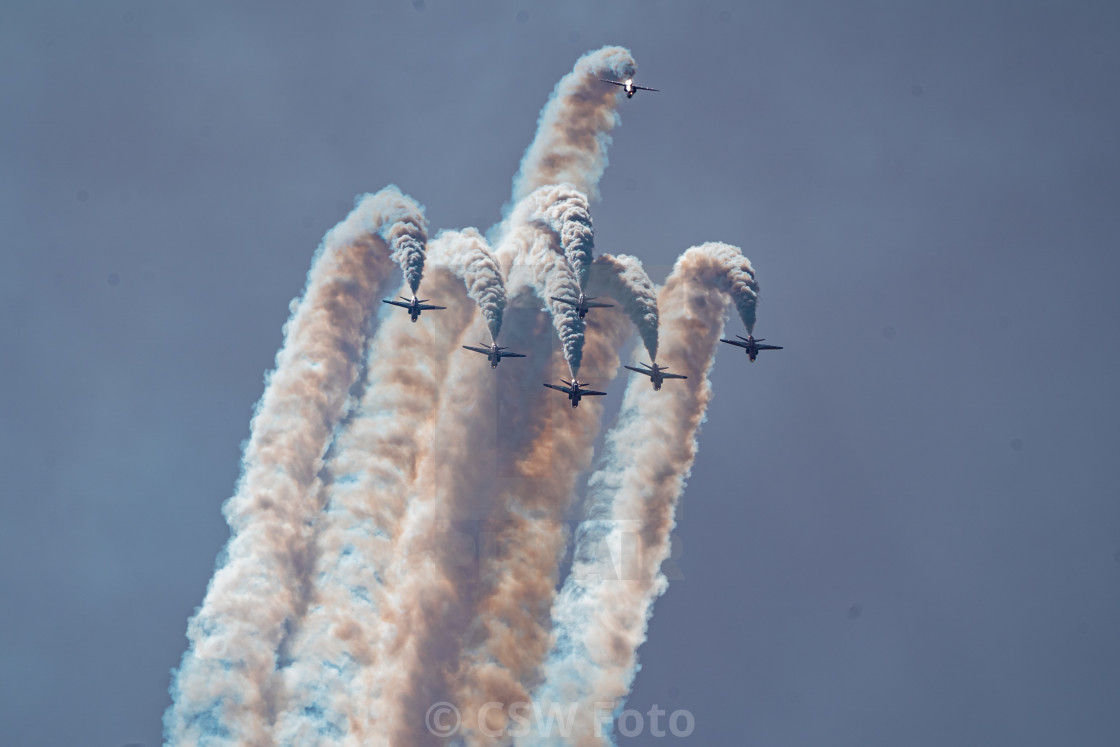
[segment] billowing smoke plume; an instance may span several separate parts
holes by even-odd
[[[663,359],[690,378],[687,385],[654,392],[645,380],[631,380],[617,424],[609,433],[600,468],[589,479],[591,493],[588,517],[579,529],[573,565],[553,611],[557,645],[546,666],[546,680],[535,698],[542,703],[576,703],[576,733],[554,740],[558,735],[540,735],[526,743],[602,745],[597,729],[612,709],[603,703],[619,704],[629,691],[636,671],[638,646],[644,641],[653,602],[669,585],[659,567],[669,555],[669,538],[676,505],[697,452],[697,434],[712,393],[708,376],[729,301],[734,303],[741,316],[753,319],[758,290],[750,263],[735,246],[710,242],[685,251],[660,294]]]
[[[253,419],[236,494],[223,506],[232,534],[201,606],[187,627],[190,644],[173,683],[174,703],[165,716],[165,728],[171,743],[271,744],[270,721],[274,707],[272,683],[279,644],[301,606],[312,521],[321,509],[319,473],[333,430],[342,417],[350,388],[355,381],[372,311],[392,274],[389,253],[380,233],[399,219],[402,196],[396,188],[363,197],[347,218],[327,234],[314,259],[303,298],[292,304],[293,315],[285,326],[285,339]]]
[[[620,79],[632,77],[636,71],[636,64],[628,50],[621,47],[605,47],[580,57],[572,71],[560,80],[540,115],[536,137],[524,155],[518,175],[514,178],[513,199],[514,205],[540,186],[567,183],[594,199],[598,199],[598,184],[607,163],[607,148],[610,142],[610,133],[620,120],[616,111],[617,87],[601,82],[599,78]]]
[[[652,362],[656,360],[658,349],[658,313],[657,296],[654,285],[644,270],[641,261],[633,256],[604,254],[594,260],[587,293],[594,296],[604,295],[612,297],[621,304],[635,326]]]
[[[506,293],[500,268],[484,237],[475,228],[468,228],[460,232],[454,231],[442,231],[430,245],[428,251],[430,263],[444,266],[466,284],[468,296],[476,303],[486,322],[492,341],[496,342],[500,333],[506,302]]]
[[[541,226],[534,216],[543,215],[554,202],[566,198],[567,192],[561,188],[542,187],[520,202],[506,222],[506,245],[509,249],[503,263],[508,269],[511,284],[516,278],[529,283],[549,310],[572,376],[577,376],[581,365],[585,325],[574,306],[560,302],[558,298],[577,300],[581,292],[578,277],[562,252],[558,234]]]
[[[391,185],[381,191],[384,200],[389,203],[390,211],[383,236],[391,248],[393,261],[400,266],[413,295],[417,293],[424,271],[427,228],[422,207],[409,197],[401,193],[397,187]]]
[[[531,217],[542,222],[558,235],[563,253],[576,274],[581,291],[585,287],[593,259],[594,235],[588,202],[585,195],[569,185],[562,185],[543,190],[536,190],[529,200],[540,205],[540,210]]]

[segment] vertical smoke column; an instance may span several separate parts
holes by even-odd
[[[654,392],[643,379],[629,384],[617,425],[610,431],[600,469],[590,478],[591,500],[588,516],[579,529],[573,567],[553,609],[557,643],[546,666],[546,681],[534,698],[547,710],[550,703],[577,704],[576,733],[561,741],[558,734],[533,736],[523,744],[602,744],[595,726],[611,719],[610,709],[602,709],[603,702],[621,703],[631,687],[653,602],[669,585],[659,568],[669,554],[669,538],[676,505],[696,455],[698,431],[712,393],[708,377],[729,300],[733,302],[749,332],[754,327],[757,286],[750,264],[737,248],[725,244],[709,243],[685,251],[660,294],[662,357],[689,377],[689,384]]]
[[[327,467],[329,504],[318,524],[314,592],[306,614],[288,648],[291,665],[283,670],[285,704],[277,719],[276,734],[279,744],[316,744],[334,736],[369,745],[381,737],[379,663],[386,634],[387,595],[394,593],[386,570],[391,564],[402,517],[415,480],[417,464],[432,443],[434,423],[451,354],[447,340],[459,337],[476,309],[466,295],[462,281],[435,260],[447,250],[438,239],[430,246],[425,288],[448,309],[426,313],[414,324],[403,310],[389,308],[368,353],[367,384],[358,407],[337,440]]]
[[[423,274],[425,259],[425,248],[427,240],[427,228],[422,209],[410,198],[402,194],[397,187],[391,185],[380,192],[390,202],[391,210],[387,217],[388,230],[384,236],[392,251],[392,258],[400,266],[413,295],[417,293]]]
[[[468,295],[477,305],[487,325],[492,341],[496,342],[500,333],[505,308],[507,303],[505,287],[498,262],[483,236],[475,228],[467,228],[460,232],[454,231],[441,232],[429,248],[430,262],[444,267],[465,283]]]
[[[500,486],[484,525],[485,535],[480,541],[479,560],[470,629],[464,638],[468,643],[452,682],[454,699],[464,716],[464,730],[500,730],[505,726],[501,717],[512,703],[523,702],[542,677],[540,669],[550,648],[552,623],[549,617],[568,540],[566,517],[572,505],[577,480],[591,465],[595,440],[601,428],[604,403],[600,397],[586,397],[575,410],[558,393],[546,391],[535,382],[541,393],[533,395],[541,401],[523,432],[530,434],[514,460],[514,478]],[[616,309],[600,309],[587,335],[587,367],[596,388],[607,385],[619,371],[618,351],[630,333],[629,320]],[[490,724],[473,722],[487,702],[503,704],[489,713]]]
[[[188,625],[189,647],[172,684],[173,703],[163,719],[169,744],[269,744],[277,647],[302,606],[311,523],[321,508],[318,474],[334,428],[342,417],[349,390],[356,379],[367,332],[367,321],[393,269],[385,243],[379,235],[387,220],[402,216],[402,196],[395,189],[364,197],[346,219],[328,233],[314,258],[302,300],[292,303],[292,316],[285,326],[285,339],[254,415],[236,493],[223,507],[232,535],[222,555],[224,561],[211,580],[204,601]]]
[[[589,466],[602,415],[602,403],[596,398],[585,398],[578,409],[539,387],[541,382],[524,377],[525,392],[518,391],[517,401],[524,403],[522,416],[508,425],[515,430],[510,441],[516,449],[508,467],[509,479],[477,482],[496,497],[482,515],[486,520],[478,540],[478,566],[461,569],[454,588],[472,587],[473,601],[462,617],[470,622],[458,670],[451,675],[448,684],[464,718],[464,731],[476,742],[481,736],[503,728],[500,716],[506,709],[490,709],[491,724],[476,722],[483,704],[497,702],[505,706],[523,700],[540,677],[539,669],[550,644],[550,609],[567,540],[565,520],[573,496],[576,478]],[[611,309],[595,310],[594,322],[587,327],[587,366],[595,386],[605,385],[618,373],[618,350],[629,332],[625,317]],[[522,287],[520,278],[534,275],[541,229],[515,225],[498,253],[511,272],[506,287],[514,294]],[[538,199],[545,204],[531,213],[538,214],[548,209],[547,194],[562,200],[567,191],[539,189],[525,203]],[[470,490],[458,494],[455,499],[471,510]],[[483,464],[496,464],[502,456],[483,456]]]
[[[658,316],[657,295],[654,285],[646,273],[639,259],[628,255],[614,255],[604,254],[594,260],[588,288],[588,294],[609,296],[619,302],[635,326],[652,362],[656,360],[658,349]]]
[[[512,198],[514,205],[539,187],[564,183],[570,184],[583,193],[598,199],[598,183],[607,163],[606,152],[610,142],[610,132],[620,121],[616,111],[617,87],[601,82],[599,78],[631,78],[636,71],[636,64],[626,48],[609,46],[583,55],[576,63],[572,71],[559,81],[540,115],[535,139],[526,151],[514,182]]]
[[[585,286],[593,259],[594,235],[587,197],[568,184],[549,188],[542,194],[542,190],[536,190],[534,194],[542,205],[532,218],[542,222],[558,235],[563,253],[576,274],[581,292]]]

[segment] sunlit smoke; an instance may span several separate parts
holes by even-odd
[[[596,715],[608,701],[619,705],[630,689],[637,667],[637,649],[644,640],[653,602],[669,585],[659,568],[669,554],[676,502],[682,492],[697,451],[697,434],[712,393],[708,377],[729,303],[752,316],[758,290],[750,263],[735,246],[710,242],[683,253],[660,294],[663,358],[689,377],[691,385],[657,393],[635,379],[628,386],[617,424],[609,433],[599,469],[589,478],[590,494],[588,514],[578,532],[572,568],[553,611],[557,644],[546,666],[546,681],[536,694],[538,702],[579,703],[576,734],[558,743],[544,734],[523,743],[600,745]]]
[[[394,186],[390,185],[380,192],[388,204],[390,212],[384,227],[383,237],[388,243],[392,252],[392,258],[401,268],[413,295],[417,293],[424,271],[427,226],[421,206]]]
[[[658,349],[658,306],[656,289],[638,258],[627,255],[614,255],[604,254],[595,258],[587,291],[594,296],[607,295],[619,302],[635,326],[652,362],[656,360]]]
[[[530,200],[534,200],[541,207],[531,216],[533,220],[542,222],[558,235],[562,252],[575,272],[581,292],[585,286],[593,259],[594,234],[587,197],[570,185],[561,185],[543,190],[539,189],[530,195]]]
[[[380,234],[397,220],[402,195],[395,188],[363,197],[347,218],[328,233],[313,260],[303,298],[292,303],[292,315],[285,327],[285,338],[252,421],[237,491],[222,509],[233,532],[203,602],[188,626],[189,646],[172,685],[174,701],[164,718],[167,740],[173,744],[201,742],[270,745],[274,693],[272,685],[280,642],[302,606],[312,524],[321,507],[319,472],[334,429],[342,417],[350,388],[355,382],[373,308],[391,278],[389,251]]]
[[[600,82],[600,78],[630,78],[636,73],[636,64],[628,49],[621,47],[605,47],[584,55],[577,61],[572,71],[560,80],[540,114],[536,136],[524,155],[513,188],[513,205],[539,187],[564,183],[570,184],[593,199],[598,199],[598,183],[607,164],[607,151],[610,141],[610,133],[620,122],[616,109],[616,87]]]
[[[565,193],[552,187],[544,187],[535,191],[520,203],[506,222],[507,227],[506,240],[502,243],[507,249],[503,262],[511,274],[506,284],[519,280],[530,285],[550,312],[571,376],[578,376],[582,358],[585,324],[574,306],[557,301],[558,298],[578,299],[581,291],[576,273],[563,255],[558,234],[540,225],[533,216],[541,214],[551,205],[553,199],[563,199]]]
[[[500,333],[506,302],[506,293],[500,267],[484,237],[475,228],[468,228],[461,231],[442,231],[430,244],[428,250],[429,263],[444,266],[466,284],[468,296],[476,303],[486,322],[492,341],[497,342]]]

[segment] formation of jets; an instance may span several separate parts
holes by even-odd
[[[623,366],[628,370],[649,377],[654,390],[659,391],[666,379],[687,379],[687,376],[667,372],[668,367],[656,364],[640,362],[639,367]],[[571,382],[561,379],[564,386],[548,383],[542,386],[567,394],[573,408],[577,408],[583,396],[602,396],[606,393],[587,389],[574,377]],[[737,340],[722,339],[719,341],[744,349],[751,362],[755,361],[759,352],[765,350],[782,350],[781,346],[762,344],[763,338],[755,338],[750,334],[746,337],[736,335]],[[508,348],[500,346],[495,342],[488,345],[481,343],[479,347],[463,345],[464,349],[486,355],[492,369],[496,369],[502,358],[522,358],[525,354],[506,352]],[[427,299],[418,299],[414,294],[411,299],[401,296],[401,300],[383,300],[384,303],[408,309],[412,323],[416,322],[422,311],[446,309],[446,307],[426,304]],[[581,292],[578,298],[551,297],[553,300],[576,308],[579,318],[583,320],[591,308],[610,308],[613,304],[596,302],[594,297],[588,297]],[[632,98],[637,90],[658,91],[657,89],[636,85],[631,77],[622,81],[599,79],[603,82],[624,88],[627,98]]]
[[[416,322],[422,311],[429,310],[442,310],[447,307],[426,304],[427,299],[418,299],[415,295],[410,299],[401,296],[402,301],[394,300],[383,300],[384,303],[408,309],[412,323]]]
[[[608,304],[594,301],[594,297],[587,297],[581,292],[578,299],[574,299],[555,297],[550,297],[554,300],[572,306],[576,308],[580,319],[584,319],[589,309],[594,308],[604,308],[613,307],[613,304]]]
[[[737,336],[738,340],[732,340],[722,339],[719,341],[738,347],[744,348],[751,362],[755,361],[759,352],[765,350],[779,350],[784,349],[780,346],[768,345],[760,344],[764,338],[754,338],[752,334],[745,337]]]

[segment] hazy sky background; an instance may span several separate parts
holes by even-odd
[[[496,223],[542,104],[581,53],[611,43],[633,50],[641,82],[663,91],[625,100],[594,216],[598,251],[637,254],[659,282],[685,247],[715,239],[742,246],[762,285],[757,334],[786,348],[751,365],[737,350],[718,351],[712,405],[676,532],[682,576],[657,604],[631,706],[691,710],[696,744],[882,746],[1120,744],[1120,398],[1117,394],[1120,249],[1120,8],[1108,2],[584,2],[66,3],[25,1],[0,4],[0,486],[0,741],[10,745],[158,745],[170,674],[186,647],[185,629],[228,534],[219,506],[232,492],[250,416],[318,241],[360,194],[394,182],[425,205],[434,230]],[[645,735],[622,744],[664,744]]]

